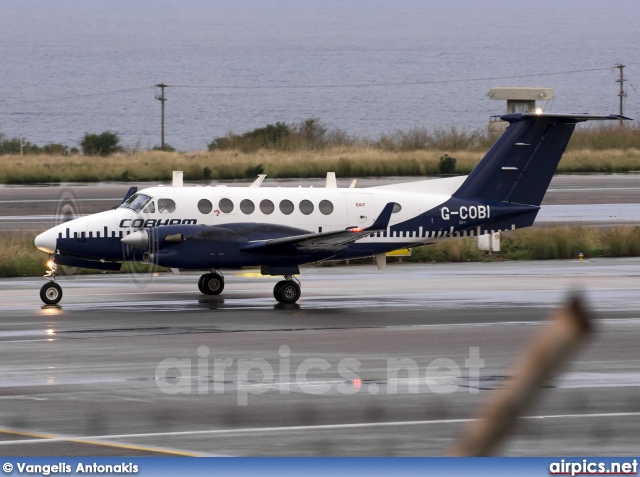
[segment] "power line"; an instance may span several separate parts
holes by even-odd
[[[336,88],[370,87],[393,86],[407,86],[472,82],[479,81],[499,80],[510,79],[518,79],[534,77],[541,77],[566,74],[573,74],[598,71],[610,70],[612,67],[595,68],[545,73],[536,73],[517,75],[476,78],[407,82],[369,83],[335,84],[315,85],[268,85],[264,86],[260,85],[249,86],[235,85],[174,85],[174,87],[181,88],[206,89],[309,89]]]
[[[358,88],[394,86],[411,86],[445,84],[484,81],[528,78],[581,73],[610,70],[611,67],[596,68],[562,71],[546,73],[535,73],[516,75],[458,79],[417,81],[409,82],[363,83],[356,83],[313,85],[255,85],[251,86],[233,85],[171,85],[171,87],[200,89],[238,89],[242,90],[259,89],[305,89]],[[7,105],[20,104],[30,104],[72,100],[99,96],[131,93],[157,87],[157,84],[143,87],[129,88],[70,96],[29,100],[12,100],[0,99],[0,103]]]
[[[150,88],[147,86],[144,87],[130,88],[108,91],[78,95],[63,97],[50,98],[33,100],[6,100],[0,99],[0,103],[9,105],[16,104],[25,104],[49,102],[71,100],[90,97],[108,95],[121,94],[144,90]]]

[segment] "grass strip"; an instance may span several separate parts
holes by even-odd
[[[534,227],[501,233],[501,252],[491,254],[477,249],[474,238],[459,239],[413,248],[411,257],[404,257],[402,261],[417,262],[457,262],[480,261],[576,259],[579,253],[583,253],[585,258],[604,257],[640,257],[640,226],[595,227],[578,225],[553,225]],[[47,255],[36,249],[33,242],[37,233],[27,232],[1,232],[0,237],[0,277],[38,276],[45,274]],[[136,263],[123,266],[123,273],[145,273],[167,271]],[[93,273],[89,269],[81,273]]]
[[[214,180],[251,179],[262,172],[273,178],[299,178],[324,177],[327,171],[334,171],[339,178],[406,176],[431,176],[440,174],[440,159],[447,154],[455,159],[454,175],[468,174],[483,156],[483,152],[461,151],[454,153],[439,150],[389,151],[365,147],[352,147],[317,151],[303,151],[287,152],[272,150],[263,150],[253,153],[245,153],[233,151],[215,151],[192,154],[152,151],[129,154],[120,153],[105,157],[35,155],[22,157],[13,155],[0,156],[0,183],[14,184],[59,182],[158,181],[170,181],[174,170],[183,170],[185,180],[206,182]],[[558,167],[557,173],[620,173],[640,170],[640,149],[612,149],[608,150],[577,150],[566,152]]]

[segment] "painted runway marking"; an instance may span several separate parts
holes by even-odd
[[[0,433],[11,433],[28,437],[45,436],[38,439],[10,441],[0,441],[0,445],[32,443],[44,442],[41,440],[47,438],[47,442],[58,441],[68,441],[84,443],[92,443],[98,445],[110,445],[103,440],[142,438],[192,436],[198,436],[207,435],[211,436],[253,433],[291,432],[350,429],[363,429],[381,427],[404,427],[408,426],[464,424],[477,421],[477,419],[464,418],[458,419],[384,422],[318,425],[310,426],[292,426],[205,430],[193,431],[182,431],[150,433],[106,435],[71,438],[62,437],[46,434],[27,433],[0,429]],[[639,417],[640,412],[623,412],[619,413],[566,414],[532,416],[524,416],[519,419],[534,420],[567,419],[604,418]],[[179,453],[183,451],[164,450],[153,448],[141,448],[152,452]],[[134,448],[126,444],[122,444],[122,448]]]
[[[11,429],[0,429],[0,434],[12,435],[32,438],[10,441],[0,441],[0,445],[35,444],[41,443],[64,442],[71,442],[81,444],[124,449],[179,456],[196,457],[201,455],[196,453],[173,449],[133,445],[124,443],[102,442],[99,438],[69,437],[51,434],[13,430]]]

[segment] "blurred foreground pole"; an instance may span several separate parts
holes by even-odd
[[[566,361],[588,334],[591,328],[590,319],[581,302],[580,297],[573,297],[564,307],[551,315],[549,323],[544,325],[537,336],[516,365],[509,372],[510,379],[506,387],[496,392],[475,421],[464,431],[463,435],[447,453],[452,456],[485,456],[490,454],[513,426],[518,418],[539,393],[543,384],[558,371],[562,363]]]

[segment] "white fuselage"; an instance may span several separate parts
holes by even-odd
[[[80,237],[93,238],[121,238],[137,230],[164,225],[191,224],[214,226],[222,224],[254,222],[295,227],[312,233],[342,230],[349,227],[365,228],[372,225],[378,215],[388,202],[398,203],[401,209],[392,214],[389,227],[409,220],[446,202],[465,177],[446,178],[359,189],[352,188],[276,187],[228,187],[224,186],[206,187],[154,187],[141,190],[136,194],[148,196],[150,200],[137,212],[125,206],[73,220],[59,225],[40,235],[36,241],[38,248],[54,254],[56,239]],[[407,243],[430,243],[436,236],[435,231],[420,226],[420,229],[395,231],[361,239],[359,243],[376,242],[397,243],[399,247]]]

